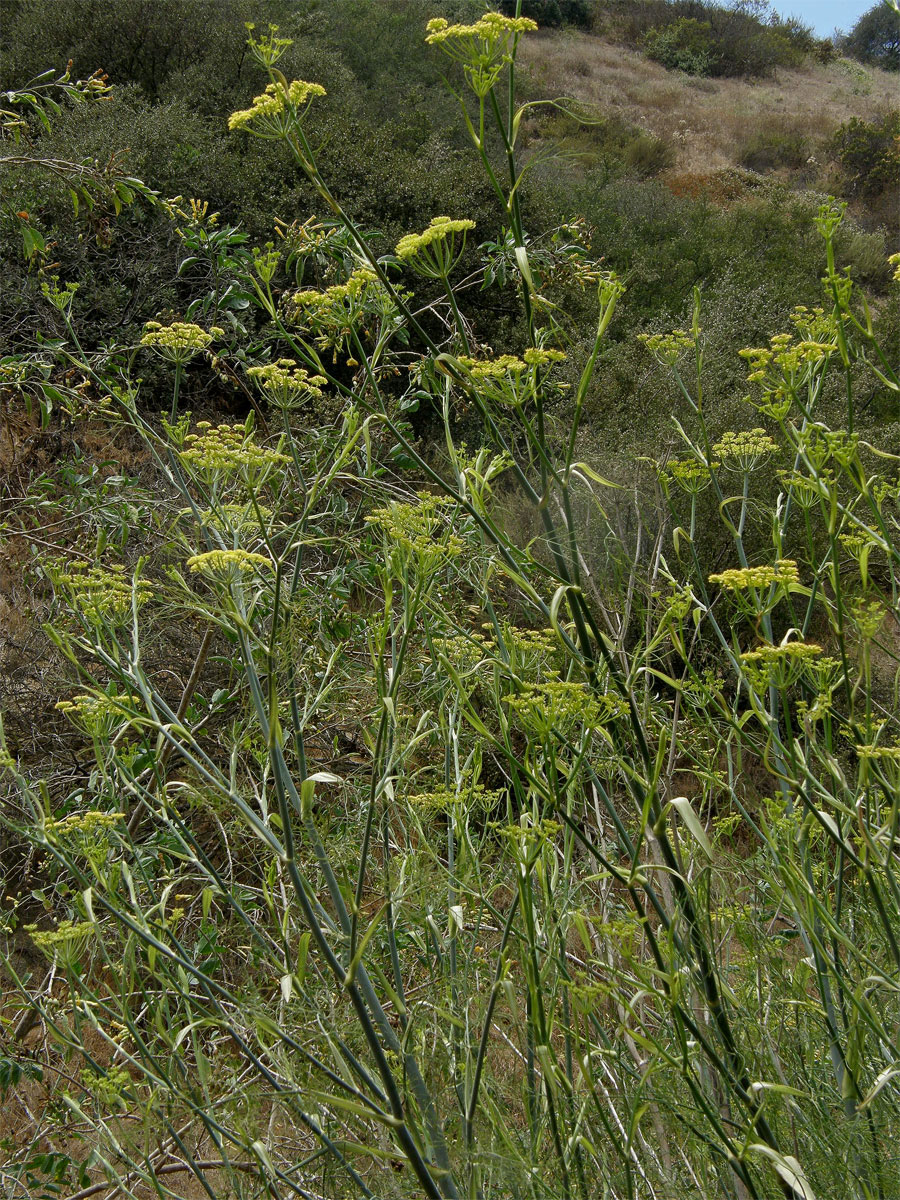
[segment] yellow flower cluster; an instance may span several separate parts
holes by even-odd
[[[719,462],[713,462],[709,466],[693,458],[681,460],[676,459],[668,460],[659,475],[664,484],[674,483],[688,494],[698,494],[708,486],[712,478],[711,469],[718,466]]]
[[[513,849],[523,853],[526,857],[546,844],[553,841],[562,830],[560,823],[550,819],[534,821],[524,817],[522,823],[497,827],[497,833],[508,842]]]
[[[729,570],[708,576],[709,583],[717,584],[727,591],[740,591],[750,589],[761,589],[776,585],[780,585],[788,589],[799,585],[800,581],[796,561],[788,559],[780,559],[773,565],[764,565]]]
[[[278,36],[279,25],[269,23],[268,28],[269,32],[256,38],[253,32],[256,27],[254,22],[245,22],[245,27],[248,31],[248,41],[253,57],[264,67],[269,68],[282,57],[287,48],[293,44],[293,39]]]
[[[215,575],[235,576],[263,568],[273,570],[273,563],[267,556],[239,549],[224,550],[220,549],[194,555],[187,559],[187,566],[192,573]]]
[[[752,370],[747,377],[749,382],[764,382],[769,379],[773,367],[781,376],[794,377],[807,365],[823,362],[837,347],[836,340],[818,341],[807,339],[796,341],[787,333],[773,335],[770,341],[770,348],[746,348],[739,351],[739,355],[747,359]],[[806,316],[795,309],[795,314],[802,319]]]
[[[103,1073],[87,1069],[82,1070],[80,1076],[82,1084],[91,1097],[105,1109],[120,1111],[127,1105],[124,1096],[133,1081],[125,1068],[111,1066]]]
[[[178,454],[182,461],[208,479],[217,473],[230,474],[239,472],[255,478],[266,468],[286,465],[290,461],[289,456],[278,451],[257,445],[247,426],[242,424],[230,425],[223,423],[214,427],[206,421],[197,423],[197,432],[185,437],[185,448]]]
[[[888,264],[894,268],[892,278],[894,282],[900,282],[900,253],[892,254],[888,259]]]
[[[533,367],[547,366],[565,360],[566,354],[562,351],[556,349],[544,347],[530,347],[523,352],[523,358],[526,364]]]
[[[113,841],[113,832],[126,817],[122,812],[111,813],[91,811],[72,815],[59,820],[49,819],[44,822],[44,834],[50,842],[65,845],[72,853],[81,854],[98,868],[106,860]]]
[[[812,665],[814,660],[823,655],[822,647],[814,643],[784,642],[779,645],[767,644],[739,655],[739,660],[751,685],[760,691],[771,685],[784,687],[795,681],[805,667]]]
[[[877,599],[867,599],[859,597],[849,603],[849,610],[852,621],[862,638],[868,640],[875,638],[881,629],[887,614],[887,608]]]
[[[244,130],[260,138],[279,139],[290,129],[292,123],[302,115],[301,111],[317,96],[323,96],[327,93],[320,84],[296,80],[288,84],[270,82],[264,92],[255,97],[250,108],[232,113],[228,122],[229,131]]]
[[[296,406],[306,399],[322,399],[322,389],[326,384],[326,379],[318,375],[310,375],[307,370],[288,359],[280,359],[274,363],[248,368],[247,374],[273,404],[283,409],[288,409]]]
[[[623,703],[620,698],[609,694],[598,696],[581,683],[568,681],[552,680],[542,683],[521,685],[519,691],[502,697],[527,728],[539,734],[547,734],[554,728],[558,730],[582,726],[597,729],[623,713]]]
[[[457,360],[464,368],[474,381],[479,382],[503,379],[509,375],[518,376],[526,370],[527,363],[513,355],[505,354],[494,359],[479,360],[466,356],[460,356]]]
[[[285,297],[283,303],[287,319],[314,331],[317,342],[322,348],[331,347],[335,353],[359,322],[378,316],[389,316],[395,313],[394,305],[386,288],[372,269],[362,266],[354,270],[343,284],[334,285],[322,291],[311,289],[298,291]],[[362,333],[369,333],[365,327]]]
[[[443,215],[432,219],[428,227],[420,234],[407,234],[397,243],[395,252],[400,259],[406,261],[423,276],[434,278],[445,278],[458,260],[464,246],[466,232],[475,228],[475,222],[468,219],[452,219]],[[463,241],[457,253],[455,237],[458,233],[463,235]]]
[[[215,509],[202,510],[199,515],[204,524],[222,533],[238,533],[250,530],[259,530],[261,520],[268,527],[273,515],[272,510],[265,505],[246,503],[222,503]],[[193,516],[192,509],[183,509],[181,515]]]
[[[56,581],[66,589],[75,607],[88,619],[99,624],[122,621],[131,615],[133,597],[135,605],[139,607],[152,597],[153,591],[146,581],[132,579],[121,565],[100,566],[76,562],[68,565],[69,569],[56,575]]]
[[[439,654],[443,654],[458,671],[472,670],[491,654],[491,643],[479,634],[472,632],[468,634],[460,634],[434,639],[434,648]]]
[[[80,693],[76,695],[70,700],[62,700],[56,703],[55,708],[69,716],[72,720],[80,722],[89,729],[98,729],[120,723],[129,717],[132,709],[142,703],[139,696],[129,693],[118,695]]]
[[[761,460],[778,451],[778,445],[761,427],[750,430],[725,432],[718,442],[714,444],[713,449],[725,468],[743,473],[752,470]]]
[[[153,350],[172,363],[183,364],[199,353],[207,349],[215,337],[224,337],[224,330],[219,327],[212,327],[208,333],[196,324],[184,322],[174,322],[166,327],[157,321],[146,322],[140,344]]]
[[[496,808],[503,801],[504,795],[503,790],[490,790],[479,784],[466,784],[458,791],[451,787],[440,787],[428,792],[413,794],[407,797],[409,804],[415,808],[431,814],[474,811],[486,812]]]
[[[888,746],[882,746],[874,744],[862,744],[855,747],[859,759],[865,761],[874,761],[889,762],[900,764],[900,745]]]
[[[525,350],[522,358],[509,354],[501,355],[493,359],[477,359],[462,355],[455,359],[473,384],[477,385],[481,395],[512,406],[522,405],[533,394],[535,386],[535,374],[540,367],[549,366],[566,358],[564,352],[550,348],[530,348]]]
[[[449,531],[447,509],[456,507],[450,498],[423,491],[418,493],[418,504],[392,502],[389,506],[377,509],[365,518],[367,524],[381,528],[390,541],[419,560],[421,566],[435,567],[441,560],[457,557],[464,548],[464,543],[457,535]]]
[[[65,313],[71,306],[74,296],[80,285],[76,283],[70,283],[60,286],[58,276],[52,276],[50,280],[41,282],[41,292],[48,301],[61,312]]]
[[[46,951],[68,946],[96,934],[96,927],[92,921],[74,922],[70,920],[65,920],[59,924],[55,930],[39,930],[36,925],[30,925],[24,926],[25,931],[29,933],[35,946]]]
[[[537,30],[537,24],[528,17],[507,17],[495,12],[487,12],[474,24],[451,24],[444,18],[433,18],[426,26],[426,43],[435,45],[450,57],[462,64],[468,83],[478,97],[485,98],[497,80],[504,66],[512,60],[515,42],[521,34]]]
[[[820,474],[818,479],[804,474],[800,472],[780,470],[777,473],[779,479],[784,486],[789,489],[794,500],[801,508],[808,509],[814,506],[819,499],[827,494],[826,482]]]
[[[59,840],[79,835],[89,835],[114,829],[125,817],[124,812],[102,812],[94,810],[88,812],[72,814],[59,820],[49,819],[44,824],[44,831]]]
[[[695,339],[692,334],[677,328],[669,333],[649,334],[641,334],[637,339],[643,342],[650,353],[664,366],[673,367],[684,354],[695,346]]]

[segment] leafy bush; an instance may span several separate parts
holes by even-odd
[[[900,13],[889,4],[881,2],[876,4],[860,17],[850,32],[841,42],[842,51],[866,64],[890,71],[900,71]]]
[[[851,192],[867,196],[873,196],[896,189],[900,183],[900,110],[892,109],[871,122],[854,117],[838,129],[828,145],[828,151],[839,164]]]
[[[565,25],[587,28],[592,24],[592,0],[522,0],[519,9],[522,16],[535,20],[541,28],[550,28]],[[517,0],[501,0],[498,10],[509,16],[515,15],[517,8]]]
[[[695,75],[711,75],[716,73],[717,57],[712,36],[712,28],[709,22],[686,17],[681,17],[667,25],[649,30],[644,39],[644,45],[648,56],[669,69],[678,70]]]
[[[724,6],[699,0],[620,0],[604,11],[601,18],[605,31],[635,46],[644,46],[650,56],[668,67],[697,75],[728,76],[766,76],[779,66],[799,65],[809,55],[819,56],[826,52],[809,27],[795,18],[762,21],[751,5]]]

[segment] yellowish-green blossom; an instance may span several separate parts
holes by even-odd
[[[166,326],[157,321],[146,323],[140,345],[153,350],[167,360],[177,365],[182,365],[199,353],[207,349],[216,337],[224,337],[224,331],[218,327],[212,327],[208,333],[195,323],[183,322],[174,322]]]
[[[855,748],[859,760],[887,762],[900,764],[900,745],[859,744]]]
[[[326,95],[325,89],[319,84],[296,80],[289,83],[270,82],[263,93],[255,97],[250,108],[232,113],[227,124],[231,131],[242,130],[260,138],[274,140],[281,139],[303,115],[314,97]]]
[[[888,257],[888,263],[893,269],[892,281],[900,283],[900,252],[899,252]]]
[[[247,375],[273,404],[282,409],[295,408],[305,400],[322,398],[322,389],[326,384],[326,379],[318,375],[313,375],[290,359],[280,359],[274,363],[248,368]]]
[[[199,422],[196,427],[197,432],[187,435],[179,455],[180,460],[208,482],[218,475],[240,474],[247,483],[257,483],[270,469],[282,467],[290,462],[289,456],[278,450],[258,445],[246,424],[229,425],[224,423],[214,426],[207,422]]]
[[[452,219],[443,215],[432,219],[428,227],[421,234],[406,234],[397,244],[395,252],[400,259],[406,262],[420,275],[432,278],[447,278],[463,252],[466,233],[475,227],[475,222],[468,219]],[[456,235],[463,235],[457,249]]]
[[[674,483],[685,493],[696,495],[703,491],[710,484],[712,477],[711,469],[720,465],[715,461],[708,465],[694,458],[683,459],[668,459],[660,471],[660,479],[664,486]]]
[[[459,382],[467,383],[484,399],[491,399],[511,407],[517,407],[525,403],[534,396],[539,370],[566,359],[564,352],[548,347],[528,348],[521,358],[511,354],[504,354],[491,359],[478,359],[460,354],[455,360],[448,360],[448,366],[441,368],[447,370],[455,362],[462,372],[451,371],[453,377]]]
[[[118,624],[132,616],[132,602],[138,608],[153,596],[152,588],[146,581],[132,578],[120,564],[104,565],[72,562],[62,571],[55,574],[55,582],[66,591],[75,609],[91,622],[98,625]]]
[[[537,25],[533,20],[523,17],[507,17],[495,12],[487,12],[478,21],[471,24],[452,24],[444,18],[433,18],[426,26],[426,42],[437,47],[451,58],[462,64],[467,82],[478,97],[485,98],[498,79],[503,69],[513,58],[516,43],[520,35],[537,29]]]
[[[214,576],[239,577],[240,575],[264,569],[271,570],[274,565],[270,559],[264,555],[239,549],[219,549],[191,556],[186,564],[191,572]]]
[[[672,368],[684,354],[695,347],[696,341],[693,334],[681,329],[676,329],[668,333],[644,334],[638,335],[639,340],[643,342],[648,350],[657,360],[661,365]]]
[[[487,789],[482,784],[464,783],[459,789],[443,786],[427,792],[411,794],[407,798],[408,802],[413,808],[429,814],[463,813],[473,811],[487,812],[496,808],[503,802],[505,795],[504,791]]]
[[[128,722],[137,706],[142,706],[141,698],[134,694],[80,693],[67,700],[60,700],[55,706],[56,710],[63,712],[75,724],[84,729],[93,736],[110,736],[115,729]]]
[[[218,532],[238,535],[251,531],[259,532],[261,523],[266,529],[270,526],[273,515],[272,511],[268,506],[247,502],[242,503],[236,502],[223,503],[212,509],[202,510],[199,515],[203,523]],[[183,509],[180,514],[186,517],[193,517],[194,513],[192,509]]]
[[[742,473],[749,472],[771,455],[778,451],[778,445],[761,427],[749,430],[724,432],[719,441],[713,445],[713,452],[721,461],[723,466],[727,469]]]
[[[269,23],[268,33],[255,36],[254,31],[256,27],[254,22],[246,22],[245,27],[248,31],[248,43],[252,55],[257,62],[266,69],[270,68],[282,57],[285,52],[293,43],[293,39],[278,36],[279,25]]]
[[[98,869],[104,864],[114,841],[115,832],[126,818],[124,812],[111,812],[90,811],[71,815],[60,819],[46,819],[43,826],[45,837],[53,844],[64,847],[68,852],[82,856],[94,867]]]
[[[337,351],[349,340],[354,331],[365,339],[383,322],[397,323],[398,317],[396,306],[387,289],[374,270],[365,266],[354,270],[344,283],[334,285],[324,290],[304,289],[285,296],[282,302],[286,320],[313,332],[318,346],[323,349],[332,349],[336,361]]]
[[[96,1072],[88,1067],[80,1072],[81,1085],[104,1110],[123,1111],[127,1105],[125,1096],[131,1088],[132,1080],[127,1070],[112,1065],[104,1072]]]
[[[55,929],[41,930],[35,925],[24,925],[24,930],[29,933],[33,944],[53,958],[58,952],[64,956],[83,946],[87,940],[96,934],[96,925],[91,921],[75,922],[71,920],[63,920]]]
[[[377,509],[365,518],[367,524],[381,529],[389,541],[417,560],[420,568],[435,569],[441,561],[458,557],[464,548],[463,540],[452,531],[449,518],[456,506],[453,500],[448,497],[420,491],[417,503],[391,502],[388,506]]]
[[[761,692],[770,686],[785,687],[795,682],[806,667],[823,654],[823,648],[817,644],[794,641],[785,641],[778,645],[764,644],[752,650],[740,654],[739,659],[747,679],[756,690]]]
[[[777,585],[789,590],[800,585],[799,574],[796,561],[788,559],[781,559],[770,565],[766,564],[750,567],[730,569],[723,572],[709,575],[708,580],[728,591],[736,592],[751,589],[762,589]]]
[[[77,282],[60,285],[58,276],[52,276],[49,281],[45,280],[41,282],[41,291],[43,296],[56,308],[63,314],[67,313],[70,308],[75,294],[80,286]]]
[[[526,728],[541,736],[548,735],[552,729],[558,732],[571,732],[581,727],[599,729],[624,712],[625,706],[621,698],[611,694],[596,694],[583,683],[551,679],[542,683],[522,684],[517,691],[502,697]]]

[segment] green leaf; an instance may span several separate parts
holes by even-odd
[[[670,802],[670,806],[674,808],[692,835],[702,847],[708,858],[712,859],[712,849],[702,824],[693,809],[687,797],[677,797]]]

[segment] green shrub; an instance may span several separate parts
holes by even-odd
[[[871,122],[855,116],[838,129],[828,144],[827,150],[839,164],[851,193],[866,196],[874,196],[896,188],[900,183],[900,109],[891,109]]]
[[[860,17],[850,32],[841,42],[841,51],[867,64],[891,71],[900,71],[900,13],[886,3],[880,1]]]
[[[717,57],[712,36],[712,29],[709,22],[681,16],[670,24],[649,30],[644,39],[644,46],[649,57],[669,69],[678,70],[694,75],[709,75],[716,74]]]

